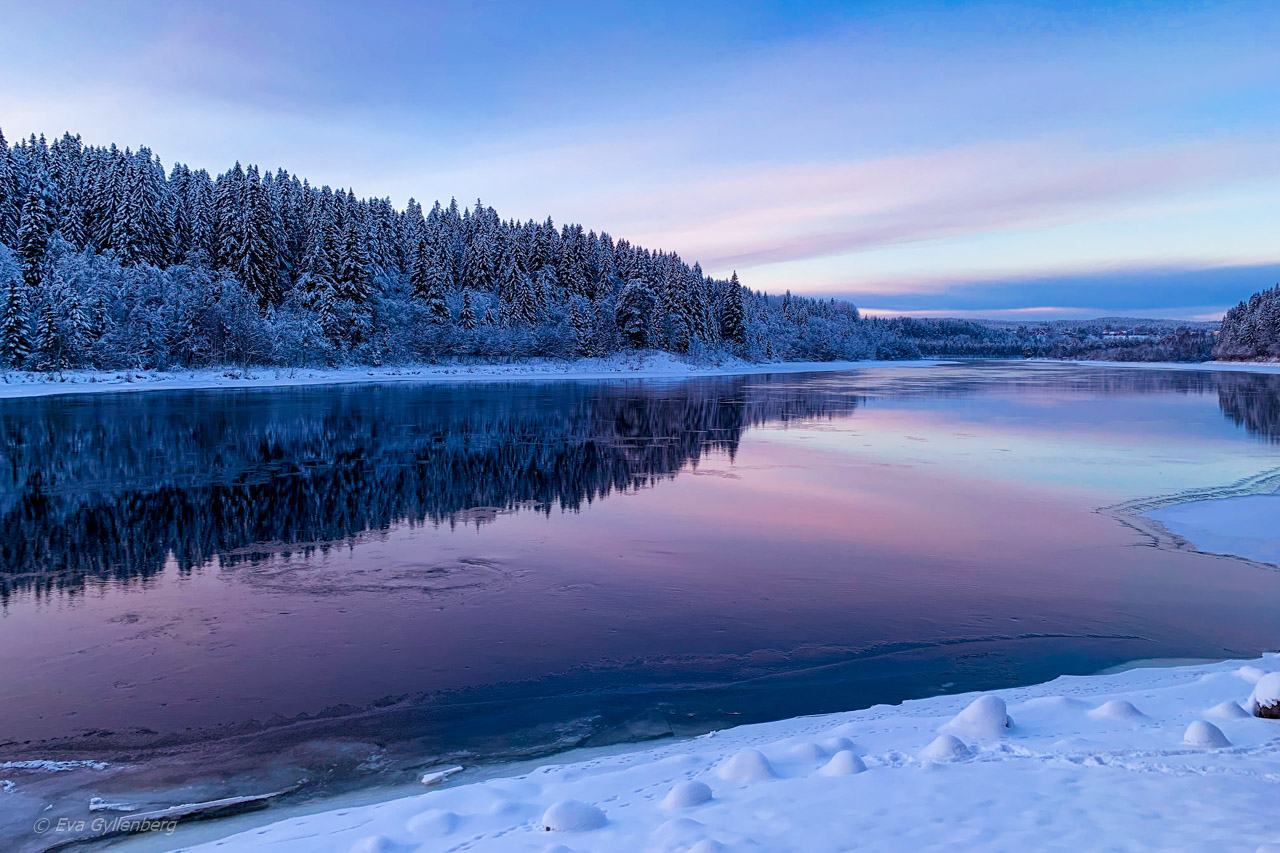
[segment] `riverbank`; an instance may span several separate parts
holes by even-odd
[[[0,399],[76,394],[169,390],[242,389],[362,383],[526,381],[543,380],[679,379],[713,376],[824,372],[880,367],[930,367],[956,361],[936,358],[886,361],[776,362],[758,363],[730,357],[697,363],[669,353],[653,353],[573,360],[533,359],[510,363],[479,363],[457,362],[405,366],[317,368],[254,367],[171,371],[117,370],[111,371],[75,370],[41,373],[22,371],[0,371]],[[1264,373],[1280,373],[1280,364],[1227,362],[1183,363],[1109,362],[1030,359],[1039,363],[1139,369],[1200,370]]]
[[[1199,362],[1133,362],[1047,359],[1031,359],[1048,363],[1053,363],[1112,368],[1124,368],[1182,370],[1196,370],[1280,374],[1280,362],[1243,362],[1221,361]]]
[[[1046,684],[975,694],[936,697],[858,711],[745,726],[678,743],[573,763],[546,765],[520,775],[463,784],[380,804],[347,808],[291,819],[188,849],[202,853],[337,851],[439,851],[465,849],[487,853],[554,850],[763,851],[909,850],[988,849],[1087,849],[1272,850],[1280,841],[1280,812],[1273,807],[1280,788],[1280,721],[1254,718],[1245,709],[1260,677],[1280,669],[1280,655],[1255,660],[1132,670],[1117,674],[1059,678]]]
[[[572,360],[535,359],[511,363],[448,363],[410,366],[326,368],[227,368],[181,371],[64,371],[50,374],[15,371],[0,373],[0,399],[56,395],[161,390],[241,389],[380,382],[458,382],[549,380],[675,379],[715,376],[821,372],[892,366],[926,367],[941,364],[944,360],[795,362],[756,363],[730,357],[699,363],[661,352],[646,354]]]

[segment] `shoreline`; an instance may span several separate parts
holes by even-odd
[[[0,400],[54,396],[175,390],[239,390],[348,384],[411,382],[427,384],[467,382],[678,380],[708,377],[825,372],[887,367],[932,367],[969,361],[1002,361],[1114,368],[1236,372],[1280,374],[1280,362],[1118,362],[1035,358],[1019,359],[935,357],[907,360],[872,360],[816,362],[752,362],[730,357],[699,364],[668,353],[654,352],[644,354],[570,360],[530,359],[512,362],[467,362],[387,366],[357,366],[338,368],[230,367],[169,371],[133,370],[68,370],[51,374],[26,371],[0,371]]]
[[[681,835],[679,849],[825,850],[857,833],[872,850],[907,831],[922,831],[925,850],[941,839],[927,836],[934,824],[911,817],[921,810],[955,811],[949,818],[988,835],[987,847],[1062,840],[1061,833],[1097,831],[1072,817],[1081,805],[1036,811],[1036,804],[1059,794],[1107,800],[1118,796],[1133,811],[1133,838],[1160,848],[1157,832],[1198,839],[1205,850],[1224,844],[1223,831],[1234,831],[1232,850],[1280,840],[1280,814],[1271,809],[1271,787],[1249,782],[1266,767],[1280,771],[1280,724],[1242,713],[1253,684],[1266,671],[1280,671],[1280,655],[1271,653],[1255,659],[1192,664],[1149,660],[1091,675],[1063,676],[1045,683],[976,693],[949,694],[860,710],[747,725],[673,742],[562,753],[549,759],[483,768],[445,786],[399,796],[300,806],[294,814],[221,821],[166,844],[161,838],[138,837],[124,846],[140,852],[179,849],[195,852],[434,849],[451,849],[466,838],[477,851],[582,849],[668,849],[659,836]],[[567,799],[578,799],[603,810],[606,822],[596,829],[551,833],[542,828],[544,810]],[[1208,797],[1220,812],[1235,809],[1234,821],[1186,827],[1201,815],[1180,813],[1166,786],[1179,780]],[[673,807],[668,794],[687,778],[703,782],[713,790],[710,801]],[[1215,746],[1184,741],[1184,728],[1209,720],[1231,743]],[[960,713],[980,696],[983,709],[995,696],[1010,713],[1007,725]],[[830,839],[786,834],[785,829],[829,825]],[[940,731],[959,738],[964,748],[943,755],[935,739]],[[1009,825],[1010,816],[1029,807],[1041,818],[1034,826]],[[744,754],[753,760],[763,754],[764,765],[742,768]],[[833,757],[848,748],[859,761]],[[970,787],[983,802],[967,804]],[[915,797],[923,784],[933,796]],[[850,796],[861,806],[847,809]]]
[[[1031,362],[1066,364],[1115,368],[1136,368],[1194,371],[1238,372],[1268,374],[1280,374],[1280,362],[1230,362],[1220,361],[1198,362],[1132,362],[1061,359],[1036,359],[1024,359]]]
[[[579,765],[638,760],[645,756],[690,748],[710,738],[757,730],[784,730],[807,723],[830,718],[853,718],[886,708],[901,713],[917,707],[955,702],[957,697],[975,696],[979,693],[963,693],[908,700],[893,705],[829,714],[804,716],[736,727],[719,732],[653,744],[638,741],[599,747],[575,748],[543,758],[471,766],[439,788],[423,789],[415,785],[368,788],[285,807],[272,814],[259,813],[181,829],[181,851],[257,850],[257,845],[237,846],[238,837],[252,838],[269,833],[274,828],[386,808],[455,789],[466,789]],[[1245,495],[1273,494],[1280,481],[1280,469],[1272,469],[1230,484],[1138,499],[1098,510],[1152,538],[1155,547],[1192,551],[1214,557],[1238,560],[1274,571],[1278,566],[1243,555],[1205,550],[1170,530],[1149,512],[1190,503],[1203,503]],[[1039,691],[1063,682],[1087,684],[1105,679],[1142,678],[1157,672],[1177,673],[1193,670],[1216,670],[1238,663],[1245,666],[1269,662],[1270,669],[1280,671],[1280,653],[1272,653],[1252,662],[1180,658],[1139,658],[1083,676],[1064,675],[1048,682],[990,691],[999,696]],[[158,839],[135,838],[123,843],[138,853],[157,853],[177,848],[156,843]],[[296,848],[286,845],[280,848],[288,853],[312,848]]]
[[[951,361],[940,359],[754,363],[732,357],[700,365],[663,352],[645,355],[569,361],[534,359],[506,364],[493,362],[430,364],[387,367],[312,368],[227,368],[175,371],[65,371],[55,375],[16,371],[0,372],[0,399],[9,399],[84,394],[176,390],[258,389],[346,384],[406,382],[426,383],[528,381],[678,380],[707,377],[844,371],[877,367],[933,367]]]

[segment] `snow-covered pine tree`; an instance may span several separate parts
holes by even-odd
[[[3,295],[3,302],[0,306],[0,366],[11,368],[18,368],[22,367],[30,348],[26,311],[26,284],[20,276],[12,275],[5,284]]]
[[[37,321],[34,354],[36,368],[45,371],[60,370],[66,366],[65,351],[61,341],[53,305],[50,300],[44,299]]]
[[[724,293],[721,320],[721,334],[724,340],[738,347],[745,346],[747,335],[744,296],[736,271],[734,271]]]
[[[32,187],[22,208],[22,218],[17,237],[19,258],[23,278],[28,288],[33,289],[39,287],[43,277],[47,252],[53,223],[45,196],[40,187]]]
[[[15,248],[17,244],[17,233],[20,222],[20,203],[17,184],[9,148],[2,131],[0,131],[0,243]]]
[[[244,207],[239,218],[240,236],[236,247],[240,253],[231,267],[239,280],[264,309],[277,303],[281,294],[280,279],[280,227],[278,211],[273,211],[269,194],[260,177],[256,166],[250,166],[246,174]]]
[[[590,357],[594,355],[593,326],[588,316],[590,309],[589,303],[580,298],[575,298],[571,300],[570,319],[570,326],[573,337],[573,354],[579,357]]]
[[[359,305],[365,304],[372,291],[372,283],[370,279],[370,260],[366,245],[365,229],[360,207],[355,201],[354,195],[350,193],[342,206],[342,228],[338,250],[338,261],[335,273],[339,296]]]
[[[438,252],[433,249],[424,233],[419,239],[411,279],[415,296],[424,301],[428,310],[428,315],[433,322],[446,322],[449,318],[449,312],[445,296],[445,274],[440,263],[441,258]]]
[[[649,285],[644,279],[636,278],[628,282],[619,295],[617,310],[617,324],[625,342],[630,346],[640,348],[648,346],[655,299]]]
[[[459,327],[465,331],[471,332],[477,328],[478,322],[471,291],[466,289],[463,296],[463,300],[459,316]]]
[[[566,225],[562,230],[558,268],[558,279],[568,296],[580,296],[590,299],[594,296],[586,266],[586,242],[581,225]]]

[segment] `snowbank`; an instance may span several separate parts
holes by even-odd
[[[193,848],[200,853],[336,851],[617,851],[782,851],[907,850],[1257,850],[1280,841],[1280,721],[1224,712],[1229,702],[1239,707],[1260,685],[1268,697],[1280,657],[1271,654],[1258,661],[1133,670],[1111,675],[1061,678],[1047,684],[966,696],[945,696],[854,712],[754,725],[641,751],[540,768],[521,776],[463,784],[400,800],[295,818]]]
[[[299,369],[277,368],[224,369],[171,372],[145,371],[65,371],[54,375],[14,371],[0,372],[0,398],[150,390],[181,390],[223,388],[256,388],[374,382],[428,382],[529,380],[583,380],[657,378],[679,379],[688,377],[832,371],[891,366],[935,366],[946,362],[938,360],[886,361],[796,362],[756,363],[728,357],[712,363],[693,363],[664,352],[644,355],[568,361],[536,359],[507,364],[448,364],[390,367],[312,368]]]

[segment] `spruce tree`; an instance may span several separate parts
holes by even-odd
[[[574,299],[571,306],[570,325],[573,337],[573,353],[580,357],[591,357],[594,353],[594,347],[592,337],[592,325],[588,318],[584,300]]]
[[[433,250],[424,234],[419,240],[411,280],[415,295],[426,303],[429,316],[434,322],[443,322],[448,320],[449,314],[444,292],[444,272],[438,263],[438,256]]]
[[[467,290],[464,295],[459,317],[459,327],[468,332],[476,330],[478,324],[477,317],[473,302],[471,291]]]
[[[3,294],[3,303],[0,307],[0,365],[11,368],[21,368],[31,348],[27,332],[25,286],[23,279],[17,276],[10,276]]]
[[[21,224],[18,233],[18,252],[23,278],[28,288],[34,289],[39,287],[42,279],[52,226],[52,219],[45,200],[39,189],[32,188],[23,207]]]
[[[725,292],[722,310],[721,333],[724,340],[740,348],[746,344],[746,327],[743,291],[735,270],[732,275]]]
[[[59,335],[53,305],[46,299],[41,309],[36,331],[35,352],[37,366],[43,370],[57,370],[65,367],[64,354]]]
[[[17,236],[20,220],[18,189],[8,145],[0,130],[0,243],[13,247],[17,247]]]
[[[639,348],[648,345],[654,300],[652,292],[647,282],[641,279],[633,279],[623,289],[619,297],[617,309],[617,324],[625,342],[632,347]]]

